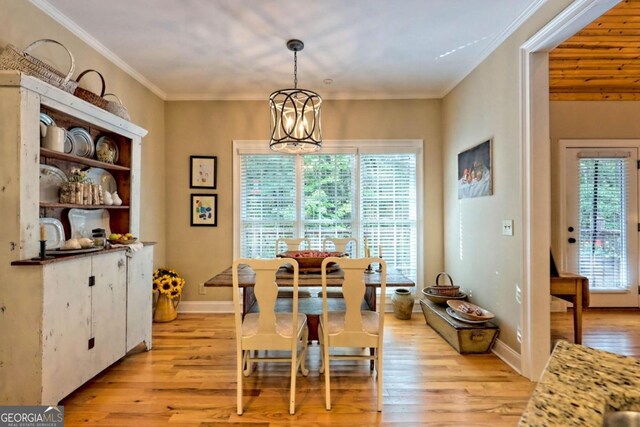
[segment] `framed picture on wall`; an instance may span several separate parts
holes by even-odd
[[[191,194],[191,226],[210,226],[214,227],[217,226],[217,194]]]
[[[492,159],[492,137],[458,154],[458,199],[472,198],[477,197],[488,196],[493,194],[493,183],[492,174],[493,170]]]
[[[190,156],[190,188],[209,189],[216,189],[217,183],[217,156]]]

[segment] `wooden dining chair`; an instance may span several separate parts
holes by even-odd
[[[311,242],[309,238],[278,238],[275,243],[275,247],[276,255],[282,253],[282,249],[283,243],[285,246],[285,251],[292,251],[306,249],[308,250],[311,249]],[[303,249],[302,245],[303,247],[303,242],[305,244]]]
[[[298,312],[298,299],[297,295],[299,271],[297,262],[289,257],[271,260],[239,259],[234,260],[232,269],[233,291],[233,301],[235,309],[235,319],[237,362],[237,414],[243,415],[243,376],[250,376],[255,362],[290,362],[291,368],[290,403],[289,412],[295,414],[295,394],[297,373],[299,369],[305,377],[308,373],[305,364],[308,336],[308,332],[306,315]],[[285,264],[293,265],[293,291],[292,312],[276,312],[275,308],[278,291],[276,280],[276,271]],[[245,313],[242,319],[238,267],[242,264],[248,265],[255,273],[255,281],[254,294],[260,311],[256,313]],[[291,352],[291,357],[271,357],[267,355],[259,357],[258,350],[282,350]]]
[[[360,258],[356,259],[329,257],[322,262],[322,314],[319,324],[319,336],[322,358],[320,373],[324,371],[325,379],[325,401],[327,410],[331,410],[330,383],[330,360],[373,360],[377,378],[377,410],[382,412],[383,358],[383,345],[384,315],[386,284],[386,262],[380,258]],[[327,277],[327,266],[331,263],[338,263],[344,274],[344,281],[342,286],[346,311],[328,312]],[[366,290],[364,279],[365,269],[372,263],[380,263],[381,271],[381,278],[379,307],[376,311],[362,310],[361,306]],[[331,347],[369,348],[373,350],[367,354],[346,355],[342,354],[331,354]]]
[[[304,242],[304,249],[311,249],[311,242],[309,238],[276,238],[275,249],[276,255],[281,253],[283,245],[285,246],[285,252],[290,251],[301,250]],[[290,289],[281,289],[278,294],[278,298],[291,298],[293,295],[293,291]],[[312,296],[310,291],[307,289],[303,289],[298,292],[298,297],[303,298],[309,298]]]
[[[333,250],[340,252],[348,253],[351,258],[358,258],[359,251],[358,250],[358,239],[351,237],[349,238],[327,238],[323,239],[322,251],[328,251],[331,247],[331,243],[333,246]]]

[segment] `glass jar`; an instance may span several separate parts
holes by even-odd
[[[105,229],[98,228],[92,230],[92,237],[94,241],[94,245],[97,247],[105,247],[107,242]]]

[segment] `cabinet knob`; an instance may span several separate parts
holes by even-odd
[[[568,238],[568,243],[572,244],[576,243],[576,239],[572,237],[570,238]]]

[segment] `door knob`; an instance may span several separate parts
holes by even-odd
[[[571,245],[572,244],[576,243],[576,239],[572,237],[568,239],[568,241]]]

